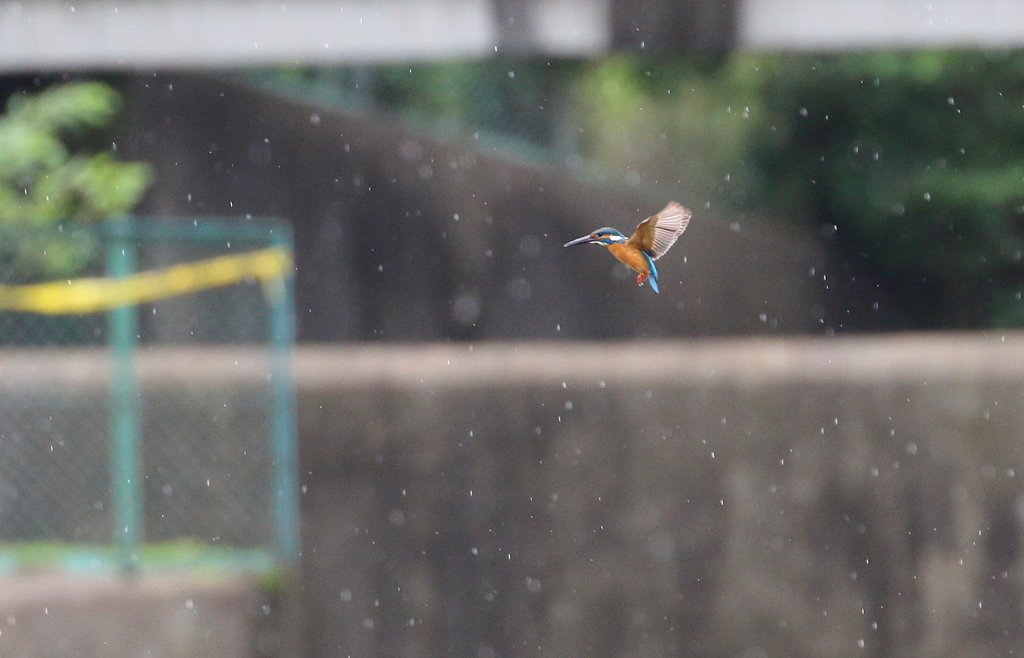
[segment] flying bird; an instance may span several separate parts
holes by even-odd
[[[666,207],[657,214],[640,222],[633,234],[628,238],[616,229],[609,227],[600,228],[589,234],[566,243],[564,247],[586,243],[603,244],[617,259],[638,273],[637,283],[642,286],[645,281],[649,281],[653,290],[658,293],[658,272],[654,262],[669,250],[686,228],[691,217],[691,212],[677,202],[670,201]]]

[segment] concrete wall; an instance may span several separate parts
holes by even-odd
[[[1023,649],[1024,573],[1019,545],[1024,507],[1024,434],[1019,420],[1024,409],[1024,336],[946,335],[859,339],[613,344],[515,344],[301,350],[297,358],[300,378],[306,635],[309,656],[788,656],[997,656]]]
[[[675,180],[646,181],[633,188],[618,175],[587,181],[567,166],[549,161],[543,166],[512,157],[481,138],[413,130],[391,115],[345,111],[327,88],[298,100],[283,82],[258,89],[210,77],[163,73],[134,77],[126,86],[133,99],[131,125],[117,149],[123,158],[148,160],[156,169],[156,180],[139,214],[189,218],[271,216],[290,221],[296,236],[296,315],[300,341],[496,339],[685,337],[698,335],[819,333],[829,330],[864,330],[899,326],[904,322],[871,278],[830,252],[819,238],[757,216],[723,217]],[[693,208],[694,217],[680,242],[659,263],[661,294],[636,289],[635,277],[606,253],[592,246],[563,249],[564,242],[609,224],[627,231],[673,198]]]
[[[539,342],[300,348],[296,354],[301,462],[303,557],[299,592],[306,655],[317,658],[353,656],[758,657],[874,656],[939,658],[1004,656],[1024,650],[1024,565],[1020,545],[1024,516],[1024,378],[1024,335],[947,334],[857,338],[615,343]],[[120,589],[103,584],[91,608],[64,582],[39,582],[11,608],[11,580],[0,580],[0,648],[34,646],[36,655],[68,636],[87,649],[113,637],[130,648],[164,647],[166,637],[199,649],[161,655],[237,655],[211,648],[220,627],[237,634],[251,608],[241,593],[217,617],[186,616],[188,597],[200,612],[211,609],[183,582],[170,595],[150,604],[145,584]],[[152,350],[139,354],[139,377],[145,386],[234,388],[265,378],[265,353],[250,349]],[[0,352],[0,373],[5,387],[96,389],[106,384],[103,355],[80,349],[69,353]]]
[[[30,574],[0,577],[0,654],[7,658],[30,658],[65,656],[85,658],[111,658],[149,656],[172,658],[247,658],[257,655],[261,592],[251,578],[185,574],[146,575],[134,577]]]

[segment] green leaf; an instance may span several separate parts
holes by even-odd
[[[0,260],[19,271],[19,279],[73,275],[96,256],[96,241],[75,230],[77,226],[93,223],[105,217],[128,212],[141,198],[152,179],[152,169],[147,163],[119,163],[110,152],[91,153],[82,151],[73,140],[89,132],[103,129],[115,115],[120,104],[117,93],[104,83],[84,82],[53,87],[33,96],[22,94],[13,96],[8,103],[6,115],[0,116],[0,227],[20,227],[21,231],[12,231],[0,244]]]
[[[144,163],[118,163],[109,153],[101,153],[87,160],[74,178],[74,186],[81,194],[83,201],[82,214],[103,217],[126,211],[138,202],[152,177],[151,167]]]

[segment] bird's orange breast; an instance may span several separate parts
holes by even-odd
[[[609,251],[621,262],[640,274],[650,274],[650,267],[647,259],[643,253],[636,249],[619,243],[614,243],[606,245]]]

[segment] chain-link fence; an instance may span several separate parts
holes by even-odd
[[[289,365],[293,334],[290,231],[284,224],[203,220],[147,221],[125,219],[103,225],[92,234],[97,246],[95,255],[74,279],[28,285],[10,262],[0,275],[0,465],[0,563],[17,565],[44,555],[60,555],[62,560],[146,566],[147,556],[203,553],[261,565],[295,561],[298,549],[294,398]],[[2,237],[9,245],[32,240],[10,232]]]

